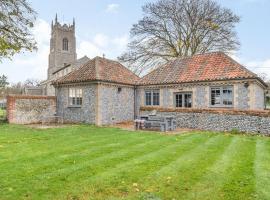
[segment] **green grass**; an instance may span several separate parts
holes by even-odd
[[[203,132],[195,132],[179,135],[164,135],[148,132],[131,132],[113,128],[100,128],[85,125],[43,130],[33,129],[22,126],[4,124],[0,126],[0,199],[126,199],[199,199],[203,200],[228,199],[270,199],[270,138],[256,136],[234,135]]]
[[[0,109],[0,118],[5,116],[6,114],[6,110],[5,110],[1,108]]]

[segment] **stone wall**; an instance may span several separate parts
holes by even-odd
[[[250,99],[249,95],[250,91],[249,88],[244,86],[244,84],[237,84],[236,86],[235,84],[234,91],[234,95],[236,96],[235,107],[239,109],[248,109],[250,108],[250,104],[249,103]]]
[[[45,96],[8,96],[7,99],[7,115],[8,121],[9,123],[18,124],[27,124],[40,123],[42,119],[43,116],[48,115],[48,113],[55,113],[56,111],[56,99],[55,97]]]
[[[177,123],[177,127],[182,128],[189,128],[202,130],[219,131],[230,131],[234,129],[242,132],[257,133],[266,134],[270,134],[270,111],[253,111],[233,110],[199,109],[162,109],[142,107],[140,113],[142,115],[146,115],[150,113],[154,109],[158,111],[158,115],[165,116],[175,116]]]
[[[71,86],[73,87],[77,87],[82,88],[83,94],[83,99],[82,106],[80,107],[75,107],[69,106],[69,99],[68,101],[69,93],[69,87],[61,87],[57,88],[57,113],[58,115],[63,117],[64,121],[64,122],[69,123],[67,122],[74,123],[84,123],[95,124],[96,122],[96,102],[97,88],[97,84],[88,84],[90,85],[78,86]]]
[[[130,121],[134,119],[134,87],[130,86],[119,85],[99,84],[99,90],[98,94],[99,100],[99,109],[100,107],[99,113],[100,125],[104,125],[117,123],[121,122]]]

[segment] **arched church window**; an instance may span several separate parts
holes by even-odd
[[[63,40],[63,49],[64,51],[68,51],[68,40],[69,39],[65,38]]]

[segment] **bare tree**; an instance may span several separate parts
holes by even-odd
[[[269,82],[269,77],[267,73],[261,72],[263,73],[258,73],[258,75],[263,81],[268,82]]]
[[[35,87],[40,86],[41,81],[37,79],[27,79],[23,84],[24,87]]]
[[[0,3],[0,61],[5,57],[10,58],[16,53],[24,50],[31,51],[36,49],[36,43],[30,31],[33,25],[35,19],[36,13],[29,5],[26,0],[1,0]]]
[[[177,57],[185,57],[200,53],[204,53],[214,51],[220,51],[227,52],[238,49],[239,44],[235,30],[235,26],[241,19],[230,10],[222,7],[216,2],[212,0],[160,0],[155,3],[147,3],[143,8],[143,18],[136,24],[134,24],[131,30],[131,41],[128,45],[127,51],[118,58],[122,62],[128,65],[130,69],[139,75],[151,69],[159,64],[167,62]]]

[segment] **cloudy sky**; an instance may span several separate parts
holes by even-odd
[[[76,20],[77,53],[79,57],[86,55],[92,58],[97,55],[101,56],[104,53],[106,57],[114,59],[124,51],[129,39],[129,31],[132,25],[138,21],[142,15],[141,6],[152,0],[56,0],[48,0],[44,1],[38,0],[31,0],[32,7],[38,12],[38,18],[33,33],[38,43],[38,51],[33,53],[26,53],[17,55],[11,60],[4,60],[0,65],[0,74],[6,74],[11,82],[25,81],[27,78],[46,79],[48,61],[50,30],[50,24],[56,13],[58,13],[58,19],[60,22],[71,23],[74,16]],[[251,70],[257,73],[265,73],[270,77],[270,11],[270,0],[218,0],[220,4],[231,9],[242,18],[237,27],[238,36],[241,43],[241,49],[235,53],[234,58]]]

